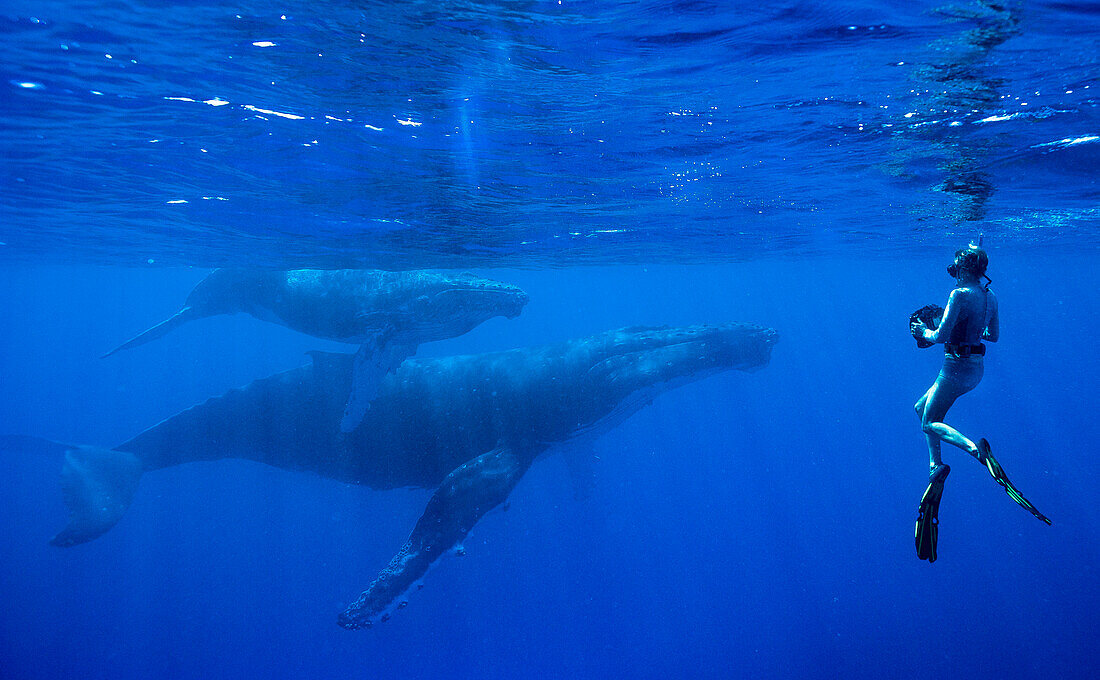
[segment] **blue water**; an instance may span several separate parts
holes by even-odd
[[[466,541],[466,556],[442,558],[404,610],[368,631],[343,631],[334,620],[405,541],[431,491],[375,491],[241,461],[196,463],[147,474],[121,523],[98,540],[67,550],[46,544],[65,521],[55,450],[34,439],[0,449],[0,678],[600,677],[1096,678],[1100,616],[1097,435],[1100,297],[1097,293],[1100,7],[1086,3],[766,3],[650,2],[326,3],[297,8],[270,3],[12,2],[0,10],[0,433],[110,446],[204,399],[305,362],[305,351],[347,349],[241,315],[197,321],[151,344],[101,361],[98,356],[176,309],[212,266],[458,268],[523,286],[532,300],[518,319],[495,319],[460,337],[420,347],[425,357],[538,345],[629,325],[756,321],[780,332],[770,365],[756,373],[727,372],[667,393],[596,442],[596,488],[579,501],[560,458],[541,459]],[[951,449],[936,564],[916,560],[911,534],[928,462],[913,404],[937,374],[938,352],[915,349],[905,321],[914,307],[946,300],[951,252],[982,232],[1002,313],[1002,340],[990,348],[984,381],[947,418],[970,437],[987,436],[1012,480],[1054,523],[1047,528],[1014,504],[979,465]]]

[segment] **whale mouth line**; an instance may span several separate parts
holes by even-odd
[[[591,375],[601,367],[626,357],[643,358],[655,353],[665,351],[699,342],[696,338],[652,347],[648,347],[629,351],[617,352],[604,358],[591,366],[587,369],[586,374]]]
[[[706,335],[678,338],[671,342],[617,352],[591,365],[586,372],[589,376],[600,370],[600,368],[629,357],[637,361],[644,361],[665,353],[680,351],[689,352],[694,348],[706,354],[708,345],[719,345],[726,341],[725,338]],[[726,364],[713,367],[719,370],[735,369],[740,370],[750,370],[750,367],[767,365],[768,360],[759,361],[750,353],[747,355],[743,354]],[[769,329],[760,329],[766,332],[761,335],[751,338],[752,342],[759,343],[761,351],[767,352],[777,341],[777,334]]]
[[[502,295],[520,298],[525,298],[526,294],[520,290],[503,290],[487,288],[469,287],[471,288],[455,287],[442,290],[435,294],[436,297],[452,293],[468,293],[494,295]]]
[[[491,304],[497,314],[509,319],[518,317],[529,300],[529,296],[520,289],[502,289],[471,287],[452,287],[437,292],[432,296],[432,300],[439,300],[445,296],[458,295],[473,298],[481,298],[480,305]]]

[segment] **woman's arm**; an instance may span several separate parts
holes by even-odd
[[[924,339],[934,343],[943,343],[949,338],[958,320],[960,314],[961,302],[958,298],[961,294],[959,290],[955,289],[951,293],[942,318],[938,327],[934,330],[926,327],[923,333]]]
[[[987,327],[983,332],[982,339],[992,342],[997,342],[999,338],[999,316],[997,299],[991,290],[987,292],[989,303],[992,308],[990,318]]]

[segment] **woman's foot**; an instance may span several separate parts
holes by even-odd
[[[922,497],[918,511],[918,516],[915,529],[915,544],[919,559],[934,562],[937,558],[938,526],[938,511],[944,487],[944,483],[950,471],[950,467],[942,463],[933,466],[930,474],[929,483]]]
[[[930,468],[929,478],[930,482],[942,481],[950,471],[950,467],[944,463],[940,462],[932,465]]]
[[[1009,480],[1003,469],[998,462],[992,455],[988,441],[982,437],[978,444],[978,460],[985,466],[992,477],[1008,494],[1015,502],[1030,512],[1037,518],[1047,524],[1051,525],[1051,520],[1045,516],[1027,500]]]

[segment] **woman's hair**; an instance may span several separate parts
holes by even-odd
[[[984,276],[989,262],[987,253],[980,247],[970,244],[967,248],[959,249],[955,254],[955,260],[958,266],[979,276]]]

